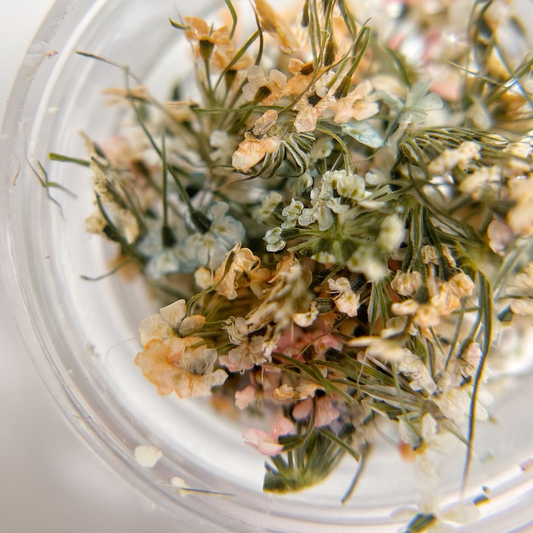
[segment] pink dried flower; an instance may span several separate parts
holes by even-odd
[[[284,416],[275,422],[270,433],[268,434],[263,430],[252,428],[247,429],[242,435],[247,444],[258,450],[262,454],[272,456],[279,454],[283,449],[283,445],[278,442],[279,436],[289,434],[294,431],[294,424]]]
[[[252,385],[248,385],[246,388],[241,391],[235,391],[235,403],[237,407],[241,410],[243,410],[248,407],[249,404],[253,403],[256,399],[256,390]]]

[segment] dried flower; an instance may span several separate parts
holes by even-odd
[[[402,296],[410,296],[416,292],[420,288],[422,284],[422,277],[420,273],[416,271],[409,273],[404,273],[398,270],[395,277],[391,284],[392,289]]]
[[[264,0],[251,2],[259,27],[252,35],[241,35],[240,12],[226,1],[231,25],[219,27],[192,16],[171,24],[191,42],[195,56],[194,73],[177,83],[170,102],[160,104],[142,84],[107,91],[125,108],[116,135],[99,145],[84,135],[89,161],[53,154],[53,158],[88,166],[93,176],[95,211],[86,219],[86,230],[113,242],[120,258],[115,271],[132,262],[163,307],[139,325],[142,348],[134,361],[161,395],[175,393],[181,398],[207,395],[218,385],[212,404],[236,417],[244,410],[277,420],[270,432],[252,428],[243,432],[246,443],[270,457],[263,488],[278,493],[304,489],[325,478],[346,454],[357,460],[379,451],[380,434],[369,430],[378,414],[398,428],[400,456],[411,460],[415,483],[421,488],[424,503],[405,531],[445,528],[447,514],[426,498],[440,483],[438,455],[450,454],[466,439],[465,486],[475,446],[473,419],[488,420],[491,397],[484,382],[516,371],[506,362],[533,325],[533,209],[533,140],[527,66],[531,63],[506,1],[463,3],[449,0],[359,3],[356,18],[347,2],[305,2],[298,14],[277,12]],[[52,199],[58,188],[39,164],[34,171]],[[457,522],[476,517],[470,504],[455,509]],[[180,491],[188,490],[183,480],[177,480]],[[371,17],[373,27],[359,23]]]
[[[370,96],[373,89],[370,81],[365,80],[345,97],[337,100],[334,106],[335,115],[334,118],[335,123],[343,123],[348,122],[352,118],[359,121],[367,119],[375,115],[379,112],[379,106],[375,100]]]
[[[338,295],[334,299],[336,306],[340,312],[345,313],[350,317],[357,316],[357,312],[360,304],[360,295],[354,292],[351,287],[349,280],[346,278],[342,277],[335,280],[331,279],[328,281],[330,293]]]
[[[195,55],[206,61],[210,59],[215,47],[230,47],[233,46],[229,37],[230,33],[229,28],[224,27],[214,31],[212,29],[205,20],[195,17],[184,17],[188,28],[185,32],[185,36],[190,42],[195,43]]]
[[[294,431],[294,424],[286,418],[280,418],[274,425],[270,433],[268,434],[263,430],[251,428],[246,430],[243,434],[246,444],[247,444],[255,448],[264,455],[268,455],[270,456],[279,454],[283,449],[283,445],[279,444],[278,440],[279,436],[286,435]]]
[[[256,400],[256,390],[252,385],[248,385],[244,390],[235,392],[235,405],[241,410],[243,410]]]
[[[247,76],[248,82],[243,88],[243,94],[246,100],[251,101],[265,105],[270,105],[277,102],[282,96],[284,92],[287,80],[286,76],[278,70],[274,69],[270,71],[269,79],[266,78],[263,70],[260,66],[254,65],[248,69]]]
[[[216,350],[204,348],[191,349],[192,345],[199,342],[202,338],[188,337],[186,342],[176,338],[167,344],[157,338],[148,342],[143,352],[138,353],[134,362],[141,368],[146,378],[157,386],[158,393],[165,396],[175,391],[180,398],[194,397],[209,395],[213,387],[221,385],[227,378],[226,371],[219,369],[213,370],[217,355]]]
[[[443,108],[442,100],[435,93],[426,94],[429,87],[429,82],[415,82],[408,94],[402,112],[400,119],[400,123],[404,128],[411,123],[417,124],[423,122],[426,118],[429,112]]]

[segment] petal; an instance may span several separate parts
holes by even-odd
[[[256,397],[256,390],[252,385],[248,385],[244,390],[235,392],[235,403],[237,407],[241,410],[245,409],[249,404],[255,401]]]
[[[417,104],[424,96],[427,93],[430,83],[429,81],[424,82],[418,81],[413,84],[413,85],[407,96],[405,104],[405,109],[409,108]]]
[[[266,154],[263,144],[258,141],[246,140],[240,144],[238,150],[232,155],[232,166],[237,170],[243,172],[247,172],[264,158]]]
[[[316,427],[320,427],[328,425],[334,420],[338,418],[340,414],[339,412],[332,404],[331,398],[323,397],[317,401],[317,411],[316,415],[315,422]]]
[[[206,320],[204,316],[200,315],[194,315],[184,319],[181,324],[179,328],[179,334],[185,337],[192,334],[202,328]]]
[[[301,420],[306,418],[310,415],[312,408],[313,403],[310,395],[306,399],[298,403],[294,408],[292,412],[293,417],[297,420]]]
[[[177,329],[185,316],[186,312],[186,303],[184,299],[181,299],[165,307],[160,309],[160,314],[163,318],[172,328]]]
[[[426,96],[420,100],[420,102],[415,106],[419,110],[426,111],[430,111],[440,109],[443,107],[443,103],[441,99],[436,93],[431,93]]]
[[[311,106],[307,106],[300,110],[295,120],[294,125],[298,133],[313,131],[316,126],[317,116]]]
[[[183,371],[168,362],[169,349],[161,340],[152,340],[147,345],[144,351],[137,354],[135,360],[135,364],[139,366],[148,380],[157,386],[158,393],[162,395],[167,395],[173,392],[175,388],[175,380]]]
[[[138,327],[140,335],[140,342],[144,347],[150,340],[155,339],[166,340],[172,333],[172,329],[167,321],[159,314],[155,314],[142,320]]]
[[[353,118],[359,121],[367,119],[375,115],[379,112],[379,105],[375,102],[356,102],[353,109]]]
[[[268,85],[263,69],[259,65],[254,65],[248,69],[247,74],[247,78],[250,82],[259,83],[258,87],[262,85]]]
[[[209,36],[209,26],[206,21],[197,17],[185,17],[184,19],[187,25],[193,30],[199,40],[200,39]]]
[[[274,456],[280,454],[283,450],[283,445],[266,441],[261,441],[257,446],[258,451],[263,455]]]
[[[136,460],[140,465],[145,467],[150,468],[154,467],[155,465],[163,455],[163,452],[159,449],[155,447],[151,446],[138,446],[135,448],[134,455]]]
[[[270,434],[272,438],[277,440],[278,436],[292,433],[295,429],[294,424],[290,420],[285,417],[282,417],[275,422],[273,426]]]

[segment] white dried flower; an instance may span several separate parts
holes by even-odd
[[[518,142],[514,143],[510,143],[503,151],[513,156],[508,162],[508,166],[515,171],[517,175],[531,172],[533,169],[533,161],[532,157],[533,153],[533,147],[531,144],[524,142]]]
[[[400,118],[400,126],[404,128],[411,123],[422,123],[426,118],[429,112],[443,108],[443,103],[439,96],[433,93],[426,94],[429,88],[430,82],[415,82],[409,92],[406,99]]]
[[[261,196],[261,205],[257,207],[254,211],[253,215],[254,219],[260,222],[264,221],[272,214],[274,210],[283,200],[283,196],[280,192],[274,191],[270,191]]]
[[[282,229],[290,228],[295,226],[304,208],[303,202],[293,199],[292,199],[290,204],[283,209],[282,214],[285,218],[285,220],[282,224]]]
[[[347,174],[343,171],[343,175],[337,177],[336,184],[336,190],[341,197],[356,201],[363,198],[365,190],[365,180],[360,176],[353,174]]]
[[[380,232],[377,241],[378,245],[384,250],[390,252],[399,248],[405,237],[405,225],[398,215],[394,214],[385,218],[381,225]]]
[[[471,296],[473,291],[475,287],[475,284],[469,276],[463,272],[454,275],[447,283],[449,289],[453,295],[459,298]]]
[[[415,314],[420,308],[420,303],[413,299],[409,299],[402,302],[392,304],[391,309],[393,313],[399,316],[403,316]]]
[[[276,252],[281,250],[286,246],[286,241],[281,238],[281,228],[276,227],[267,231],[265,235],[264,239],[267,243],[267,251],[272,252]]]
[[[411,352],[396,341],[374,336],[363,336],[361,337],[355,338],[347,342],[346,346],[351,347],[367,347],[366,354],[371,357],[377,357],[387,361],[399,361],[411,353]]]
[[[301,214],[298,219],[298,223],[305,227],[317,221],[320,231],[326,231],[333,225],[334,219],[334,214],[340,214],[346,212],[350,207],[341,203],[341,199],[334,196],[334,188],[337,178],[345,175],[342,170],[334,172],[327,172],[322,178],[321,186],[313,189],[310,195],[311,207],[303,209]]]
[[[378,280],[387,274],[387,268],[385,263],[378,258],[373,248],[366,245],[361,245],[354,253],[347,262],[346,266],[353,272],[358,272],[363,273],[368,281],[373,282]]]
[[[424,390],[431,395],[436,391],[436,385],[429,373],[428,370],[420,358],[411,352],[407,354],[400,360],[398,368],[401,372],[410,376],[411,380],[409,384],[412,389],[416,391],[420,390]]]
[[[316,161],[321,159],[325,159],[330,156],[332,152],[334,147],[334,143],[332,139],[328,136],[319,138],[314,144],[310,156],[312,161]]]
[[[501,168],[497,166],[493,166],[491,167],[481,167],[471,174],[467,175],[465,179],[463,179],[459,185],[459,190],[464,193],[470,195],[475,200],[480,200],[484,191],[485,187],[491,183],[497,183],[501,182]]]

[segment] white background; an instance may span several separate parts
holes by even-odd
[[[0,533],[181,533],[186,530],[179,522],[164,511],[156,507],[106,467],[82,442],[70,427],[38,375],[23,345],[8,306],[5,288],[1,279],[0,284]],[[52,3],[48,0],[0,0],[0,119],[2,119],[9,92],[26,49]]]

